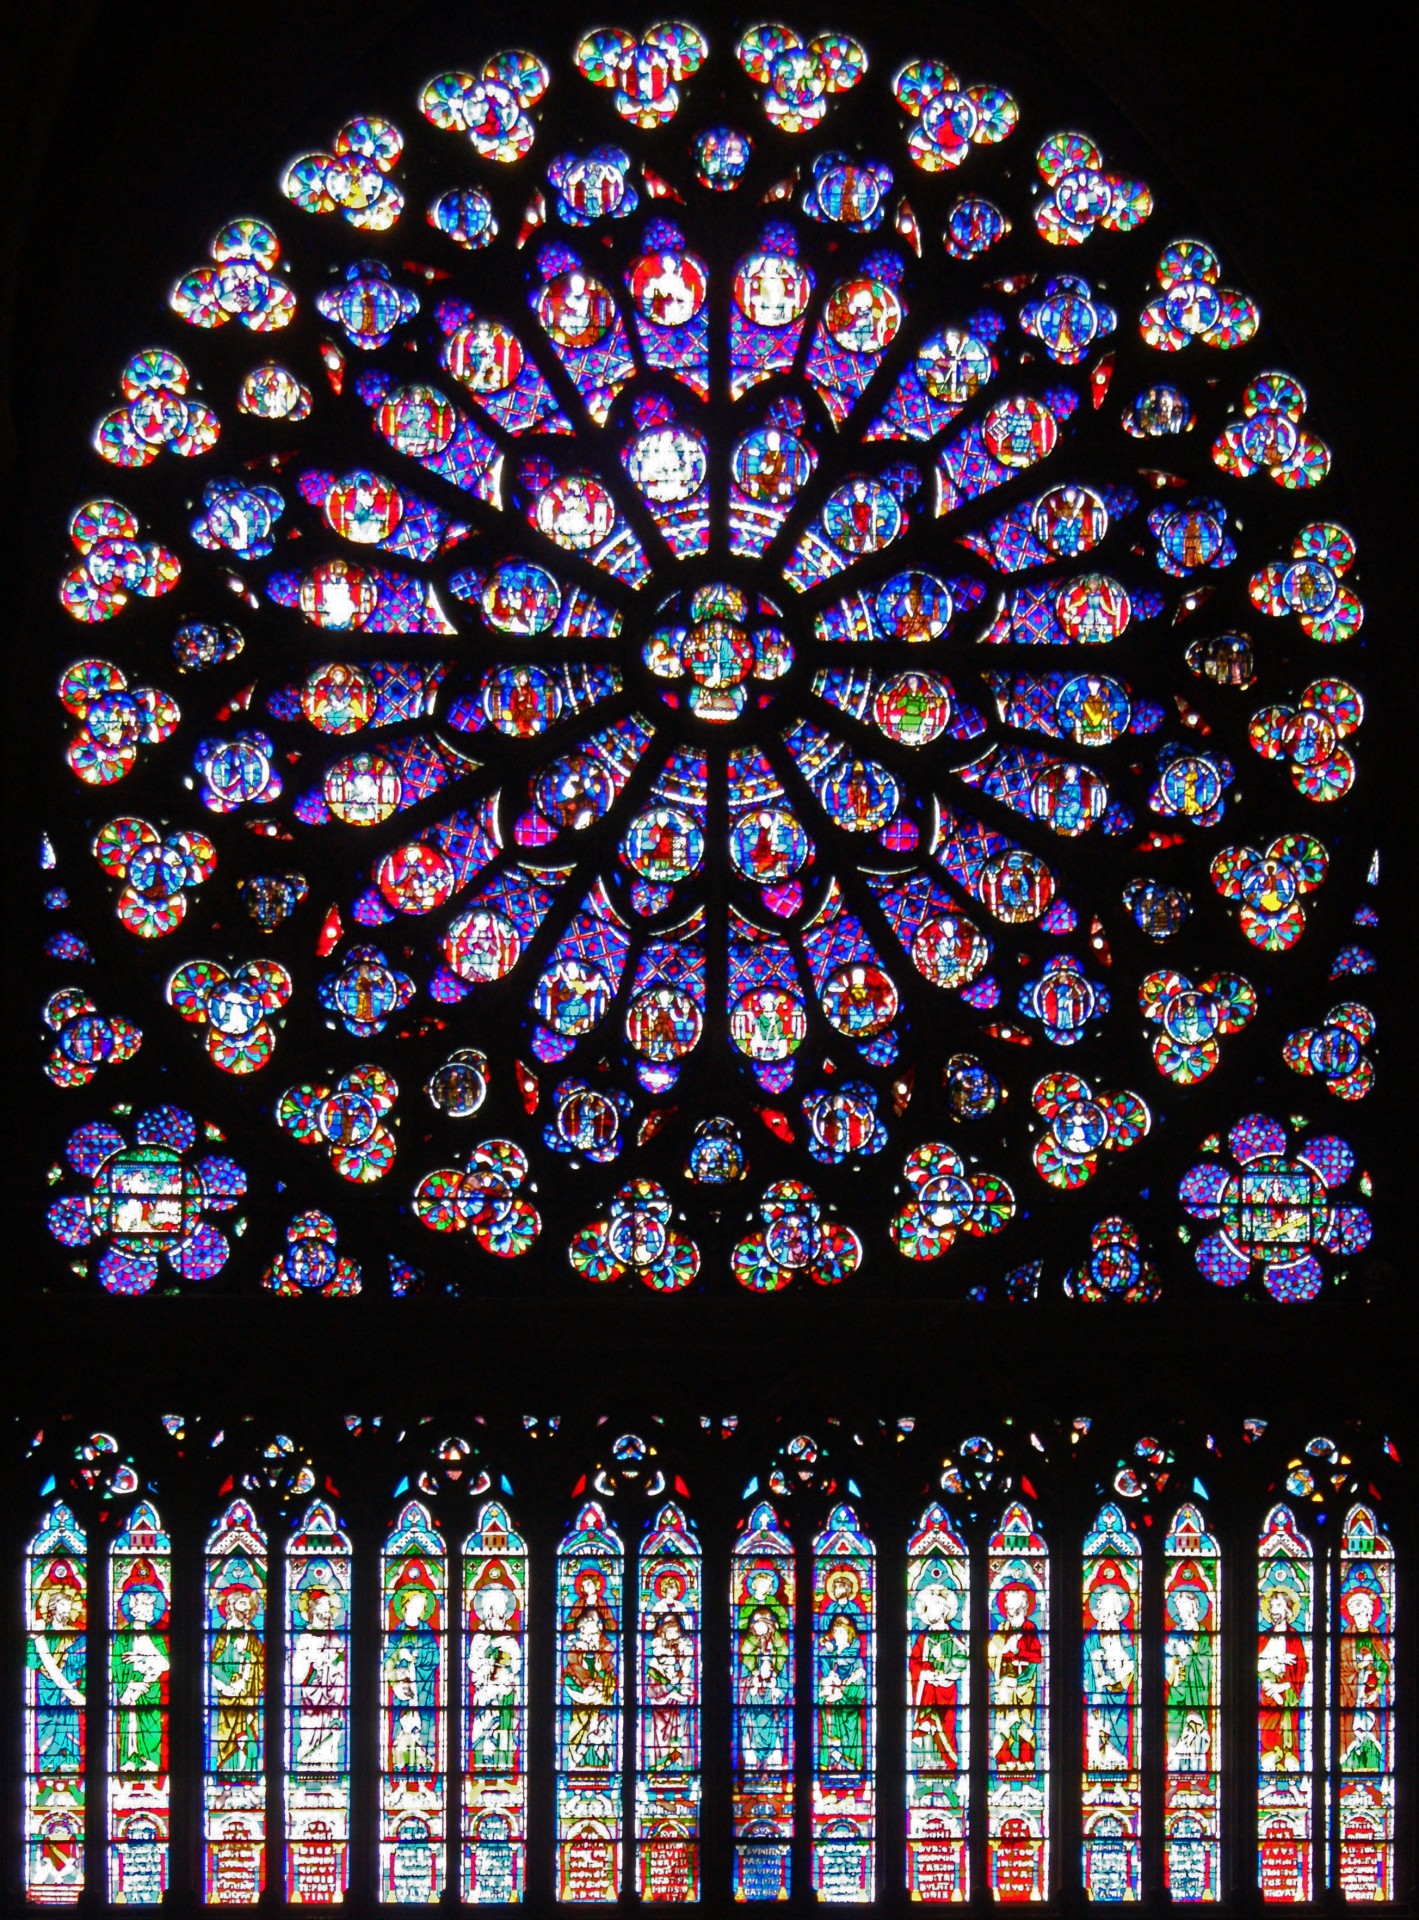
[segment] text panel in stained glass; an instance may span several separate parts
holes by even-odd
[[[1260,1536],[1258,1567],[1258,1718],[1257,1727],[1259,1880],[1263,1896],[1268,1903],[1310,1899],[1314,1870],[1314,1634],[1316,1603],[1313,1549],[1287,1506],[1278,1505],[1268,1514]]]
[[[205,1898],[210,1905],[251,1905],[260,1900],[267,1872],[266,1818],[268,1557],[266,1538],[247,1502],[237,1500],[224,1510],[206,1544],[204,1640],[204,1749],[203,1794]]]
[[[461,1890],[463,1899],[479,1903],[505,1903],[522,1899],[526,1876],[527,1763],[527,1549],[501,1504],[491,1501],[483,1507],[463,1549],[462,1857]]]
[[[761,1502],[748,1516],[733,1550],[731,1580],[731,1629],[733,1637],[733,1887],[736,1900],[779,1900],[790,1893],[796,1754],[794,1719],[795,1678],[796,1578],[792,1543],[771,1505]]]
[[[409,1502],[386,1537],[382,1559],[380,1714],[381,1718],[380,1899],[385,1903],[426,1904],[440,1900],[447,1877],[447,1561],[443,1540],[422,1503]]]
[[[171,1543],[152,1504],[140,1502],[111,1544],[109,1557],[108,1882],[109,1898],[117,1904],[154,1906],[162,1901],[168,1884],[171,1796],[169,1725],[171,1646]]]
[[[1089,1899],[1104,1902],[1137,1901],[1142,1892],[1142,1710],[1140,1684],[1141,1608],[1141,1549],[1136,1531],[1116,1505],[1102,1508],[1084,1542],[1082,1646],[1083,1740],[1083,1879]]]
[[[1047,1548],[1027,1509],[1015,1503],[1006,1512],[988,1547],[989,1613],[987,1672],[990,1718],[987,1769],[989,1883],[1000,1902],[1041,1901],[1047,1896],[1049,1863],[1050,1702],[1049,1693],[1049,1565]]]
[[[1222,1670],[1221,1607],[1221,1555],[1198,1506],[1190,1503],[1178,1509],[1165,1542],[1164,1641],[1165,1724],[1164,1878],[1175,1901],[1217,1901],[1221,1895]]]
[[[562,1540],[557,1559],[556,1817],[558,1898],[577,1903],[608,1901],[619,1894],[622,1868],[622,1802],[624,1719],[622,1635],[624,1588],[623,1544],[600,1506],[588,1502]]]
[[[925,1511],[907,1547],[907,1823],[906,1883],[913,1898],[925,1902],[961,1902],[969,1896],[968,1851],[970,1737],[970,1568],[968,1551],[945,1508],[934,1504]]]
[[[701,1555],[694,1530],[680,1507],[668,1503],[657,1515],[640,1546],[637,1664],[636,1891],[647,1902],[687,1902],[700,1898],[701,1690]]]
[[[26,1641],[24,1712],[24,1883],[27,1900],[35,1904],[74,1905],[85,1887],[85,1776],[88,1686],[88,1569],[86,1536],[68,1507],[56,1502],[27,1546],[25,1563]]]
[[[1394,1720],[1394,1649],[1396,1590],[1393,1546],[1371,1507],[1356,1505],[1347,1515],[1340,1545],[1339,1584],[1333,1630],[1336,1646],[1330,1673],[1338,1705],[1336,1794],[1339,1844],[1339,1884],[1347,1902],[1368,1903],[1394,1899],[1395,1769]]]
[[[286,1548],[285,1771],[285,1894],[292,1904],[321,1906],[343,1903],[348,1891],[351,1806],[350,1644],[352,1575],[351,1546],[331,1506],[315,1500],[299,1522]]]
[[[836,1506],[813,1543],[813,1744],[812,1877],[818,1899],[831,1903],[871,1902],[876,1892],[876,1718],[877,1635],[875,1550],[850,1506]]]

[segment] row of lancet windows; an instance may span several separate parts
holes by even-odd
[[[112,1902],[158,1904],[173,1874],[172,1684],[200,1667],[202,1885],[209,1903],[254,1904],[266,1888],[304,1906],[351,1899],[351,1814],[365,1803],[350,1706],[378,1694],[378,1884],[383,1903],[510,1903],[544,1882],[527,1860],[528,1801],[550,1796],[560,1901],[610,1901],[628,1884],[642,1899],[675,1903],[723,1897],[701,1862],[701,1789],[729,1772],[734,1897],[767,1901],[788,1894],[803,1838],[812,1888],[824,1902],[861,1903],[904,1881],[916,1900],[951,1903],[968,1898],[973,1821],[984,1821],[984,1871],[998,1901],[1042,1901],[1051,1889],[1051,1807],[1079,1795],[1085,1892],[1100,1903],[1140,1898],[1146,1842],[1144,1752],[1162,1748],[1162,1870],[1175,1901],[1214,1902],[1240,1874],[1224,1857],[1224,1702],[1223,1557],[1196,1504],[1177,1510],[1146,1583],[1139,1532],[1117,1505],[1104,1505],[1067,1572],[1023,1505],[1011,1504],[976,1556],[943,1506],[929,1506],[881,1587],[876,1549],[847,1504],[797,1548],[772,1505],[759,1504],[738,1528],[728,1593],[730,1754],[703,1755],[700,1723],[705,1691],[701,1549],[687,1508],[666,1503],[628,1540],[597,1503],[580,1509],[556,1551],[553,1777],[528,1756],[528,1550],[504,1504],[486,1502],[466,1538],[451,1541],[422,1503],[404,1505],[381,1550],[378,1646],[352,1630],[352,1544],[333,1505],[317,1499],[278,1543],[236,1499],[206,1538],[201,1618],[174,1604],[171,1540],[154,1505],[141,1500],[97,1543],[62,1503],[46,1512],[26,1557],[25,1885],[35,1904],[74,1904],[94,1878]],[[1393,1898],[1395,1594],[1392,1547],[1370,1508],[1353,1506],[1331,1551],[1322,1553],[1290,1507],[1268,1513],[1253,1558],[1225,1569],[1256,1596],[1255,1740],[1225,1728],[1229,1751],[1255,1752],[1258,1884],[1268,1901],[1306,1900],[1330,1883],[1355,1902]],[[905,1765],[906,1832],[889,1838],[878,1822],[878,1764]],[[905,1607],[905,1670],[878,1690],[882,1609]],[[1061,1714],[1080,1715],[1082,1769],[1054,1778]],[[1050,1623],[1077,1606],[1079,1670],[1050,1657]],[[1162,1646],[1161,1724],[1147,1678]]]

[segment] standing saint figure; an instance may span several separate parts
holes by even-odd
[[[957,1727],[962,1683],[968,1673],[968,1645],[966,1635],[953,1627],[960,1602],[959,1590],[949,1583],[935,1581],[924,1584],[916,1593],[914,1605],[920,1628],[909,1647],[909,1681],[914,1755],[919,1765],[936,1770],[957,1771],[961,1764]]]
[[[165,1713],[169,1660],[166,1634],[155,1630],[167,1613],[167,1597],[149,1560],[137,1559],[119,1596],[119,1612],[124,1625],[113,1633],[111,1648],[112,1697],[119,1710],[117,1719],[116,1762],[119,1772],[160,1773],[166,1770]]]
[[[1387,1637],[1373,1631],[1380,1599],[1371,1587],[1358,1584],[1342,1595],[1339,1607],[1345,1624],[1339,1649],[1340,1729],[1340,1764],[1343,1769],[1372,1773],[1385,1772],[1385,1745],[1381,1715],[1387,1700],[1390,1660]]]
[[[265,1684],[265,1656],[263,1638],[256,1625],[261,1595],[249,1584],[237,1582],[222,1590],[215,1603],[224,1625],[211,1643],[210,1670],[215,1700],[215,1771],[246,1773],[260,1771],[262,1751],[262,1720]]]
[[[867,1676],[863,1634],[858,1622],[846,1613],[833,1614],[817,1645],[817,1695],[819,1706],[819,1760],[824,1771],[860,1774],[865,1769]]]
[[[1137,1666],[1134,1633],[1126,1624],[1132,1598],[1122,1582],[1105,1578],[1088,1593],[1088,1610],[1093,1623],[1084,1635],[1084,1665],[1086,1696],[1086,1766],[1101,1771],[1124,1771],[1131,1765],[1131,1707],[1134,1701]]]
[[[491,1773],[510,1773],[517,1770],[517,1717],[523,1649],[514,1627],[518,1606],[515,1590],[499,1581],[489,1581],[475,1591],[471,1605],[478,1625],[468,1641],[467,1682],[471,1712],[468,1738],[470,1766]]]
[[[1259,1634],[1258,1659],[1259,1705],[1259,1764],[1262,1772],[1300,1772],[1302,1765],[1300,1712],[1308,1666],[1304,1642],[1292,1627],[1298,1608],[1297,1596],[1288,1588],[1274,1587],[1266,1593],[1262,1604],[1271,1629]]]
[[[1164,1669],[1166,1693],[1166,1736],[1169,1771],[1180,1773],[1207,1772],[1210,1747],[1210,1714],[1212,1703],[1212,1642],[1205,1625],[1209,1601],[1204,1589],[1181,1581],[1167,1595],[1167,1608],[1173,1622],[1164,1646]]]
[[[394,1772],[421,1775],[437,1771],[437,1717],[440,1669],[440,1648],[435,1626],[439,1598],[418,1567],[405,1567],[404,1580],[390,1600],[391,1624],[398,1623],[386,1650],[384,1676],[390,1702],[392,1725],[390,1763]]]
[[[597,1569],[584,1567],[576,1576],[577,1596],[565,1627],[561,1698],[572,1707],[568,1732],[567,1765],[572,1770],[604,1770],[614,1766],[616,1746],[613,1708],[618,1690],[614,1640],[616,1622],[603,1597],[604,1577]]]
[[[746,1771],[768,1771],[786,1764],[788,1751],[790,1671],[787,1610],[780,1596],[780,1576],[774,1569],[751,1568],[746,1579],[748,1601],[739,1605],[737,1640],[738,1691],[743,1762]]]
[[[1003,1621],[988,1639],[987,1660],[992,1682],[993,1726],[993,1756],[997,1768],[1012,1771],[1033,1770],[1037,1745],[1036,1715],[1042,1654],[1041,1640],[1031,1617],[1038,1597],[1033,1588],[1020,1581],[1003,1586],[995,1596]]]
[[[342,1772],[345,1765],[345,1726],[348,1703],[348,1675],[343,1635],[338,1631],[340,1597],[332,1587],[313,1583],[300,1593],[296,1607],[305,1625],[298,1631],[291,1657],[292,1718],[297,1734],[293,1766],[296,1771]]]

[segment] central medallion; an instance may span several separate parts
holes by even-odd
[[[777,607],[766,598],[725,583],[713,583],[669,596],[657,609],[656,624],[643,649],[643,660],[653,676],[666,683],[662,696],[670,706],[683,704],[700,719],[716,723],[730,722],[746,711],[752,698],[758,706],[768,704],[767,685],[782,678],[792,664],[792,651]]]

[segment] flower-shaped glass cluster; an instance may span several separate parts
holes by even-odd
[[[1283,951],[1294,945],[1305,928],[1304,896],[1318,889],[1326,877],[1329,856],[1321,843],[1308,835],[1290,834],[1279,837],[1262,852],[1250,847],[1226,847],[1213,860],[1211,870],[1214,885],[1222,898],[1239,903],[1239,923],[1246,940],[1265,951]]]
[[[97,1276],[106,1290],[126,1295],[147,1292],[156,1284],[163,1263],[184,1280],[208,1280],[224,1267],[230,1250],[226,1235],[201,1216],[232,1209],[246,1192],[246,1174],[226,1156],[208,1155],[193,1164],[188,1160],[199,1134],[190,1113],[169,1106],[138,1113],[132,1127],[133,1145],[109,1122],[92,1122],[73,1133],[65,1153],[71,1169],[90,1184],[85,1195],[59,1197],[48,1210],[49,1231],[63,1244],[74,1249],[105,1241]]]
[[[276,1120],[300,1144],[324,1147],[337,1174],[353,1183],[369,1183],[382,1177],[395,1159],[396,1144],[389,1121],[399,1090],[391,1074],[375,1064],[356,1067],[332,1086],[310,1083],[288,1088],[277,1103]]]
[[[757,1209],[763,1226],[738,1243],[732,1253],[732,1269],[740,1285],[757,1292],[775,1292],[789,1286],[796,1277],[806,1277],[818,1285],[836,1285],[858,1269],[862,1254],[861,1241],[852,1229],[823,1215],[823,1208],[809,1188],[794,1180],[781,1180],[768,1187]]]
[[[519,1257],[531,1248],[541,1230],[540,1215],[520,1190],[528,1180],[529,1166],[525,1153],[513,1141],[492,1138],[473,1146],[465,1167],[440,1168],[422,1178],[414,1193],[414,1213],[430,1230],[446,1233],[466,1230],[486,1252],[504,1258]]]
[[[1337,1204],[1331,1196],[1354,1172],[1354,1155],[1347,1143],[1335,1136],[1308,1136],[1288,1154],[1286,1128],[1264,1115],[1253,1114],[1238,1122],[1226,1137],[1235,1170],[1210,1159],[1189,1170],[1179,1189],[1183,1206],[1194,1218],[1216,1226],[1195,1248],[1196,1263],[1206,1279],[1221,1287],[1239,1286],[1258,1269],[1267,1292],[1282,1302],[1314,1298],[1325,1278],[1320,1254],[1347,1255],[1362,1250],[1372,1237],[1368,1211],[1355,1204]],[[1221,1144],[1213,1140],[1210,1151],[1219,1153]]]
[[[1350,1102],[1364,1098],[1374,1083],[1374,1064],[1363,1049],[1372,1041],[1377,1025],[1373,1012],[1362,1003],[1346,1002],[1331,1009],[1320,1027],[1299,1029],[1288,1037],[1284,1050],[1285,1061],[1298,1073],[1323,1079],[1332,1093]]]
[[[1130,1303],[1148,1302],[1157,1299],[1162,1288],[1157,1271],[1145,1258],[1139,1233],[1126,1219],[1111,1217],[1098,1222],[1091,1231],[1088,1259],[1065,1278],[1065,1291],[1067,1296],[1091,1302],[1118,1300]]]
[[[724,723],[743,713],[757,683],[770,683],[782,677],[792,664],[792,653],[777,607],[761,597],[754,601],[735,586],[714,583],[665,601],[658,610],[658,621],[644,647],[645,663],[655,678],[673,683],[691,712],[703,720]]]
[[[253,219],[238,219],[223,227],[210,248],[215,265],[197,267],[179,280],[170,298],[174,311],[190,324],[206,329],[222,327],[234,319],[253,332],[282,330],[295,317],[296,296],[273,271],[282,251],[272,228]]]
[[[308,417],[313,403],[310,389],[286,368],[275,362],[268,362],[252,370],[244,379],[238,392],[237,405],[241,412],[258,419],[296,423]]]
[[[225,478],[210,480],[203,489],[202,512],[191,524],[191,534],[198,544],[211,551],[224,549],[242,559],[257,559],[272,553],[275,542],[273,527],[286,506],[282,494],[272,487]]]
[[[282,965],[266,959],[251,959],[228,968],[212,961],[196,960],[179,967],[168,980],[167,999],[185,1021],[205,1029],[207,1053],[218,1069],[238,1075],[258,1071],[271,1057],[276,1038],[271,1016],[287,1004],[293,991],[291,977]]]
[[[187,395],[191,374],[182,360],[165,349],[149,349],[132,357],[123,370],[120,385],[126,404],[105,416],[94,433],[96,449],[108,463],[126,468],[148,467],[164,448],[181,457],[192,458],[214,447],[221,431],[218,416],[211,408]]]
[[[1109,1010],[1110,998],[1107,988],[1089,978],[1080,962],[1069,954],[1059,954],[1048,961],[1038,979],[1026,983],[1019,993],[1019,1009],[1026,1017],[1040,1022],[1048,1039],[1060,1045],[1070,1045],[1084,1038],[1091,1023]]]
[[[1354,784],[1356,768],[1352,752],[1342,743],[1357,731],[1365,713],[1359,691],[1343,680],[1325,678],[1308,684],[1294,704],[1280,701],[1257,711],[1248,727],[1251,744],[1263,758],[1287,762],[1295,789],[1309,800],[1328,802],[1342,798]]]
[[[893,1241],[904,1255],[915,1260],[935,1259],[952,1245],[959,1232],[979,1238],[999,1232],[1016,1213],[1015,1196],[1005,1180],[989,1172],[969,1173],[961,1155],[945,1143],[927,1142],[907,1154],[903,1172],[911,1197],[890,1223]]]
[[[904,66],[891,85],[898,103],[913,123],[908,129],[907,144],[913,163],[925,172],[932,173],[955,168],[965,159],[972,145],[994,145],[1008,137],[1019,120],[1018,104],[1003,90],[983,84],[963,89],[953,71],[938,60],[915,60]]]
[[[157,689],[143,686],[131,687],[124,672],[110,661],[84,660],[68,668],[60,681],[60,699],[81,724],[67,746],[66,757],[74,773],[87,785],[106,786],[125,776],[137,765],[140,747],[159,744],[174,732],[181,714],[174,699]]]
[[[840,33],[822,33],[806,43],[789,26],[767,23],[750,28],[740,39],[736,51],[741,66],[751,79],[764,89],[763,104],[767,118],[784,133],[795,134],[810,130],[823,120],[832,97],[857,87],[867,70],[867,54],[857,42]]]
[[[1095,296],[1086,280],[1067,274],[1047,281],[1042,298],[1021,307],[1020,326],[1040,341],[1052,360],[1063,366],[1077,365],[1097,343],[1113,332],[1117,324],[1117,314]]]
[[[1255,989],[1243,976],[1217,973],[1194,984],[1182,974],[1166,968],[1147,974],[1140,985],[1139,1002],[1145,1018],[1160,1030],[1150,1039],[1154,1060],[1160,1071],[1179,1085],[1191,1085],[1212,1073],[1221,1059],[1220,1037],[1241,1031],[1255,1015],[1257,1000]]]
[[[412,1002],[415,992],[414,982],[407,974],[394,970],[381,950],[372,946],[355,946],[347,952],[340,967],[321,980],[318,991],[321,1005],[339,1018],[346,1032],[362,1040],[383,1032],[390,1018]]]
[[[78,1087],[88,1084],[102,1065],[117,1065],[132,1057],[143,1043],[141,1029],[122,1017],[101,1015],[95,1002],[79,988],[64,988],[52,995],[44,1006],[42,1018],[57,1039],[45,1063],[45,1073],[57,1086]]]
[[[1340,578],[1352,568],[1357,554],[1354,539],[1342,528],[1326,521],[1301,527],[1293,542],[1289,561],[1270,564],[1252,578],[1249,588],[1251,600],[1263,612],[1274,619],[1297,613],[1303,633],[1323,643],[1342,642],[1351,638],[1363,623],[1363,606],[1353,588]]]
[[[1219,569],[1227,566],[1236,558],[1237,550],[1228,529],[1228,517],[1225,504],[1215,499],[1198,496],[1179,506],[1160,506],[1149,512],[1148,525],[1158,541],[1156,560],[1161,570],[1176,577],[1184,577],[1203,568]]]
[[[395,224],[404,206],[403,193],[388,176],[403,152],[403,137],[392,123],[378,117],[357,117],[338,129],[330,152],[312,152],[291,163],[281,183],[286,197],[308,213],[327,214],[339,212],[350,225],[363,230],[384,232]]]
[[[1148,345],[1164,352],[1180,352],[1193,341],[1219,349],[1238,348],[1253,337],[1261,320],[1258,308],[1249,297],[1220,285],[1221,265],[1216,255],[1199,241],[1183,240],[1166,247],[1156,267],[1156,279],[1163,292],[1142,311],[1139,329]]]
[[[595,1283],[609,1283],[632,1275],[655,1291],[679,1291],[691,1285],[700,1268],[700,1252],[694,1241],[673,1224],[674,1207],[664,1188],[654,1181],[638,1177],[616,1191],[604,1213],[573,1237],[568,1251],[573,1270]]]
[[[617,112],[630,123],[645,128],[657,127],[672,119],[680,104],[679,84],[699,70],[708,50],[704,38],[692,27],[681,22],[663,22],[649,28],[640,38],[622,28],[601,29],[586,36],[577,46],[574,57],[577,69],[593,84],[612,91]]]
[[[426,86],[420,100],[421,112],[437,128],[466,134],[478,156],[508,165],[525,156],[533,144],[535,130],[530,111],[546,92],[550,77],[546,66],[530,52],[512,50],[490,57],[476,76],[459,70],[443,74]]]
[[[340,326],[351,344],[368,353],[382,347],[400,326],[413,319],[421,307],[417,293],[394,282],[389,267],[377,260],[351,263],[340,283],[317,296],[316,307],[323,317]]]
[[[157,542],[140,542],[141,523],[135,513],[113,500],[93,500],[78,509],[69,523],[69,538],[82,558],[61,580],[60,600],[71,617],[87,625],[115,618],[134,594],[150,599],[164,596],[178,584],[181,563],[171,550]]]
[[[338,1231],[332,1217],[318,1210],[307,1210],[294,1218],[287,1229],[285,1246],[265,1272],[263,1284],[270,1290],[283,1295],[315,1294],[324,1297],[350,1297],[362,1291],[361,1267],[352,1259],[337,1253]]]
[[[189,890],[209,878],[216,867],[216,849],[205,835],[184,830],[165,836],[145,820],[125,816],[106,823],[95,838],[94,852],[104,872],[123,883],[115,905],[118,919],[131,932],[143,938],[157,938],[173,931],[183,921],[189,906]]]
[[[1088,136],[1075,132],[1062,132],[1049,136],[1039,149],[1035,160],[1048,191],[1035,202],[1035,222],[1042,237],[1052,245],[1081,245],[1097,227],[1110,232],[1130,232],[1148,218],[1154,204],[1151,192],[1144,182],[1105,170],[1102,151]]]
[[[1151,1111],[1138,1095],[1128,1090],[1095,1093],[1088,1082],[1070,1072],[1057,1072],[1044,1076],[1034,1087],[1031,1098],[1035,1111],[1048,1123],[1034,1149],[1034,1163],[1038,1172],[1050,1185],[1067,1190],[1083,1185],[1097,1172],[1102,1152],[1123,1152],[1133,1146],[1151,1127]]]
[[[1213,445],[1213,459],[1220,469],[1243,479],[1264,471],[1279,485],[1294,490],[1318,486],[1329,471],[1331,455],[1327,445],[1299,424],[1306,410],[1307,395],[1295,378],[1280,372],[1264,372],[1248,385],[1243,398],[1243,419],[1227,427]]]

